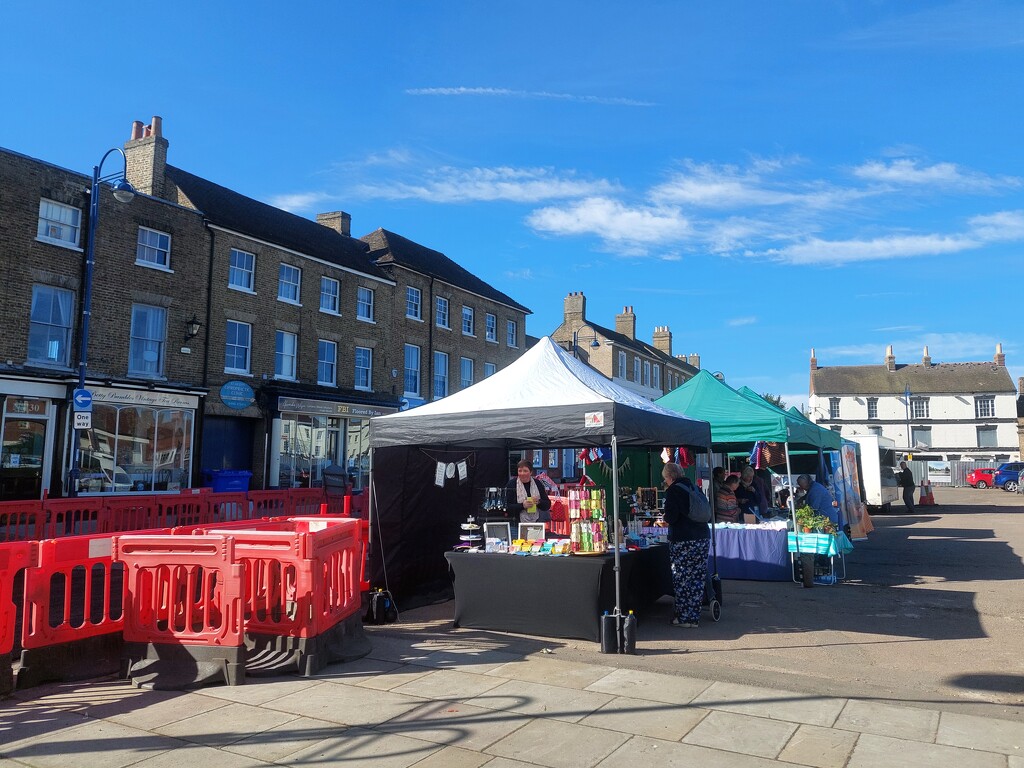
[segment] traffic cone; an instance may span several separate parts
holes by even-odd
[[[918,506],[936,506],[936,505],[930,481],[926,479],[922,479],[920,487],[920,496]]]

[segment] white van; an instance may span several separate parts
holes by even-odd
[[[897,477],[899,454],[895,448],[895,440],[877,435],[846,435],[842,437],[860,444],[860,475],[864,488],[864,500],[870,511],[889,513],[891,503],[900,499],[900,490]]]

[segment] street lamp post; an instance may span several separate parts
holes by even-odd
[[[589,346],[593,349],[599,348],[600,344],[597,339],[597,335],[595,330],[585,323],[583,326],[573,331],[572,344],[572,351],[575,358],[579,359],[578,349],[579,331],[583,328],[590,327],[590,329],[594,334]]]
[[[95,239],[99,216],[101,182],[117,180],[112,184],[114,197],[118,202],[129,203],[134,198],[136,191],[125,177],[127,172],[127,158],[120,148],[112,148],[105,153],[98,165],[94,166],[90,191],[90,207],[82,292],[82,307],[79,344],[78,389],[84,389],[86,382],[87,356],[91,310]],[[79,492],[81,430],[74,429],[69,476],[68,495],[74,497]],[[102,176],[102,167],[107,158],[114,153],[120,154],[125,163],[125,173]]]
[[[910,423],[910,407],[911,391],[908,383],[907,383],[904,390],[906,413],[907,443],[908,447],[908,454],[912,451],[913,447]]]

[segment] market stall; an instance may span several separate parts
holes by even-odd
[[[371,472],[371,574],[377,584],[386,579],[391,590],[399,592],[416,586],[415,580],[448,572],[444,555],[458,539],[452,534],[473,510],[471,503],[453,505],[448,498],[445,488],[504,486],[510,474],[506,457],[509,450],[564,447],[607,447],[616,466],[619,446],[685,446],[706,451],[712,434],[708,423],[667,410],[615,384],[544,337],[512,365],[465,390],[411,410],[370,420]],[[613,546],[612,570],[619,575],[615,605],[622,609],[621,556]],[[619,503],[617,487],[608,500],[608,512],[617,520]],[[437,464],[433,485],[415,467],[428,467]],[[499,562],[487,553],[474,553],[484,565]],[[528,557],[517,568],[544,561],[544,557]],[[445,461],[456,465],[450,478],[440,467]],[[612,527],[609,537],[614,545],[619,533]],[[493,576],[486,580],[496,590],[499,586]],[[425,492],[430,484],[440,490]],[[461,588],[456,576],[456,597]],[[542,567],[558,567],[558,561]]]

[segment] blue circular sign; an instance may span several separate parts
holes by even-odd
[[[236,380],[232,380],[223,384],[220,389],[220,397],[223,403],[230,408],[240,410],[247,408],[255,402],[255,393],[252,387],[244,381]]]

